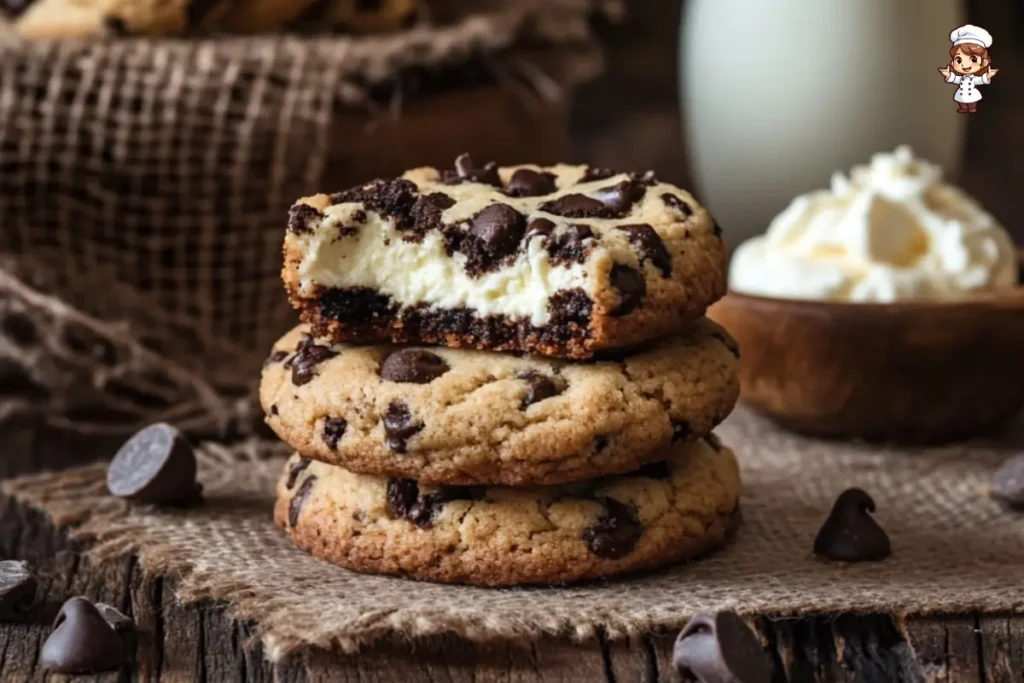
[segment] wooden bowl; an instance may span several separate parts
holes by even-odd
[[[945,442],[980,435],[1007,421],[1024,407],[1024,286],[1003,293],[972,297],[954,302],[912,302],[892,304],[868,304],[776,299],[730,293],[707,313],[727,330],[738,340],[741,352],[741,387],[743,401],[788,429],[815,435],[913,443]],[[1021,251],[1022,280],[1024,284],[1024,255]]]

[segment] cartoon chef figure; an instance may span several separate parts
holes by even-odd
[[[949,35],[952,46],[950,50],[951,63],[947,66],[938,69],[948,83],[953,83],[959,86],[953,99],[958,103],[958,113],[976,113],[977,103],[983,98],[978,87],[991,84],[991,79],[999,71],[990,67],[988,51],[993,42],[991,34],[980,27],[967,24],[956,29]]]

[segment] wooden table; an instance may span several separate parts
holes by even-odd
[[[36,624],[0,624],[0,682],[64,680],[54,675],[48,679],[36,666],[39,649],[50,630],[49,621],[62,601],[77,594],[113,604],[135,619],[139,632],[131,671],[75,680],[246,683],[266,681],[440,683],[506,681],[510,683],[573,681],[624,683],[678,680],[670,666],[673,632],[626,643],[598,640],[578,645],[545,640],[531,647],[503,646],[479,647],[450,638],[414,643],[389,643],[353,657],[324,652],[305,653],[271,666],[258,643],[251,642],[256,626],[229,620],[223,605],[207,602],[184,606],[176,601],[172,579],[146,579],[134,559],[127,558],[99,567],[88,565],[67,538],[67,530],[53,528],[41,514],[0,498],[0,559],[27,559],[41,575],[46,608]],[[777,666],[776,681],[865,681],[869,682],[922,681],[1006,683],[1024,681],[1024,616],[961,614],[932,618],[895,619],[885,615],[845,615],[804,619],[758,617],[757,625]],[[107,439],[85,440],[27,424],[0,430],[0,478],[109,457],[118,442]]]

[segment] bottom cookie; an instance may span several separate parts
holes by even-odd
[[[339,467],[292,456],[278,485],[274,519],[300,548],[354,571],[399,575],[422,580],[492,586],[566,583],[650,569],[692,558],[722,544],[738,524],[739,471],[733,452],[712,438],[680,444],[670,460],[645,466],[633,473],[570,484],[524,488],[419,486],[416,481],[355,474]]]

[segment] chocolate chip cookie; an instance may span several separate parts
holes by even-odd
[[[738,504],[740,481],[735,455],[714,438],[679,444],[665,459],[629,474],[564,485],[526,488],[488,487],[430,487],[408,479],[368,476],[296,456],[289,461],[278,485],[275,520],[299,547],[329,561],[357,571],[400,575],[423,580],[493,586],[520,584],[565,583],[653,568],[689,559],[723,543],[739,521]]]
[[[236,2],[219,23],[219,28],[231,33],[252,34],[276,31],[288,26],[316,4],[318,0],[247,0],[243,2]]]
[[[306,327],[296,328],[277,343],[263,370],[260,394],[269,426],[290,446],[306,456],[362,473],[412,478],[428,483],[461,484],[552,484],[626,472],[654,459],[670,444],[705,435],[732,410],[738,396],[738,352],[732,339],[714,323],[703,319],[684,332],[626,356],[573,363],[554,359],[441,348],[330,345],[308,336]]]
[[[63,38],[117,36],[172,36],[209,27],[228,10],[231,0],[8,0],[0,3],[0,14],[6,14],[16,31],[24,36],[40,38]]]
[[[584,360],[600,350],[626,347],[672,333],[698,317],[725,292],[726,250],[718,225],[688,192],[657,180],[652,173],[630,174],[583,166],[480,166],[464,154],[450,171],[421,167],[393,180],[375,182],[332,195],[323,194],[300,200],[291,210],[285,244],[283,278],[291,300],[319,338],[360,343],[387,341],[524,352]]]
[[[324,4],[324,11],[316,13],[316,20],[320,25],[341,32],[355,34],[371,34],[388,32],[408,27],[416,21],[420,8],[420,0],[374,0],[370,2],[363,0],[331,0]]]

